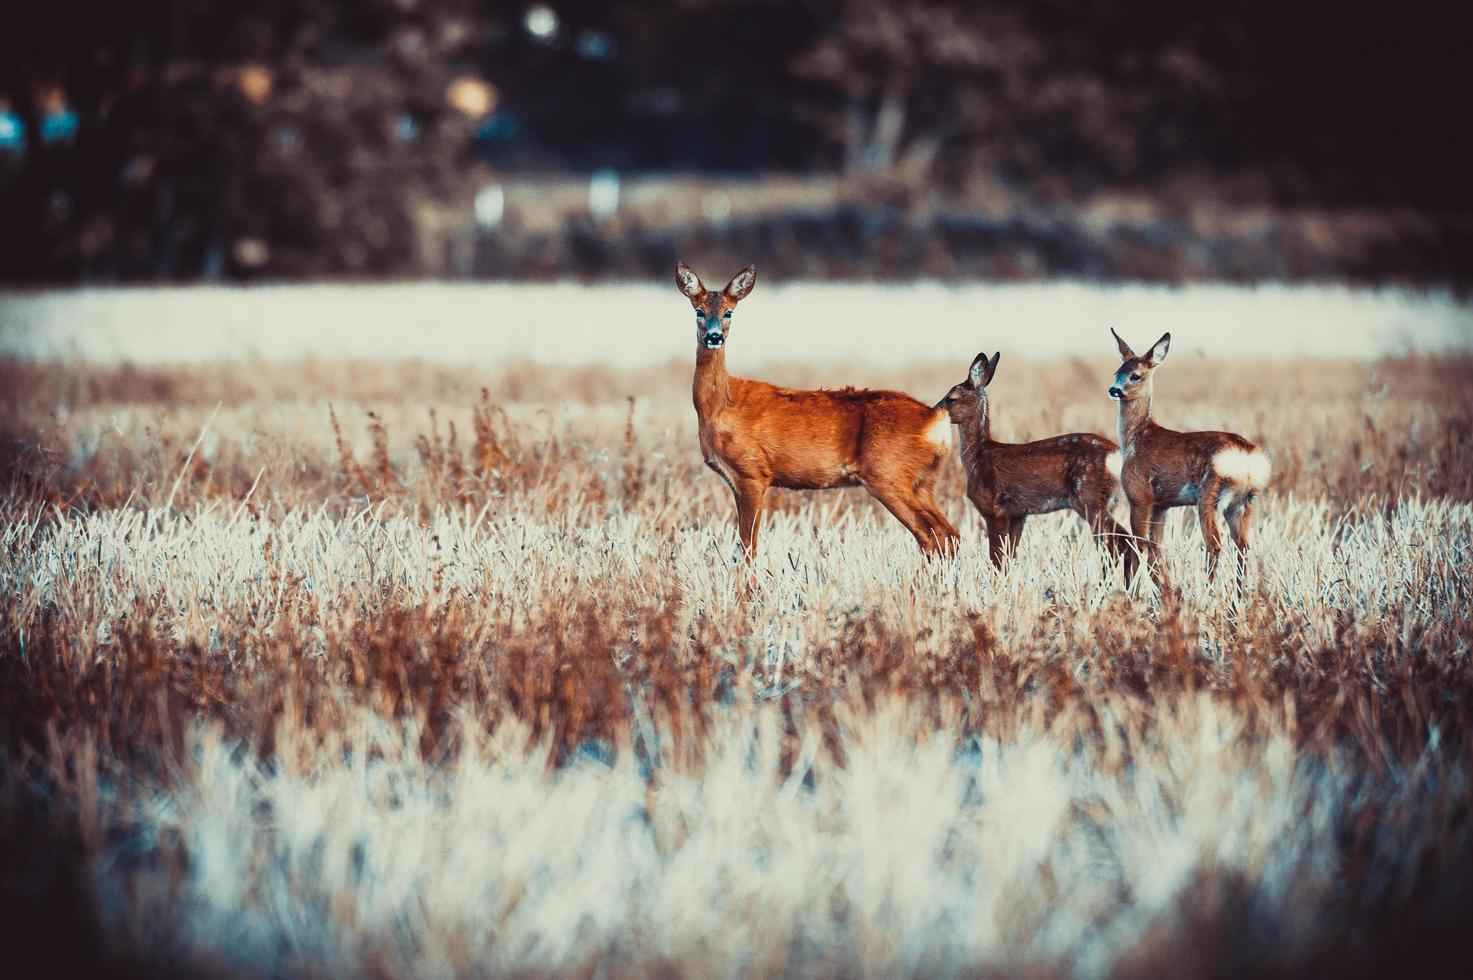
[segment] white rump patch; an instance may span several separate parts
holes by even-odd
[[[1225,479],[1245,485],[1250,489],[1261,489],[1268,484],[1271,471],[1271,465],[1269,457],[1259,449],[1247,450],[1236,448],[1228,448],[1219,451],[1212,458],[1212,466],[1217,475]]]
[[[938,410],[938,415],[925,431],[925,438],[944,449],[950,450],[952,443],[952,424],[948,414],[943,410]]]
[[[1123,461],[1123,457],[1120,450],[1115,450],[1108,453],[1105,459],[1105,466],[1107,470],[1117,482],[1120,480]]]

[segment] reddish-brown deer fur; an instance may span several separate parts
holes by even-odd
[[[1166,509],[1179,506],[1196,506],[1206,550],[1209,575],[1215,574],[1221,547],[1217,513],[1224,506],[1227,525],[1240,555],[1247,555],[1250,517],[1256,496],[1270,481],[1270,460],[1264,452],[1239,434],[1215,431],[1181,432],[1158,426],[1151,417],[1153,371],[1165,360],[1170,344],[1170,333],[1164,334],[1143,358],[1139,356],[1112,330],[1123,359],[1108,394],[1119,402],[1119,431],[1124,459],[1120,481],[1130,506],[1131,527],[1137,541],[1144,541],[1151,575],[1164,584],[1159,568],[1159,547]]]
[[[1016,551],[1027,516],[1067,509],[1074,511],[1089,525],[1099,543],[1113,556],[1124,559],[1127,583],[1133,577],[1138,562],[1127,533],[1110,515],[1110,500],[1116,490],[1121,458],[1116,443],[1091,433],[1074,433],[1022,444],[997,442],[991,436],[987,391],[1001,355],[996,352],[990,361],[980,352],[972,363],[967,379],[953,387],[936,407],[945,408],[960,434],[960,452],[967,477],[967,495],[986,523],[991,560],[1001,568],[1005,549]]]
[[[730,486],[736,500],[738,532],[749,560],[756,552],[763,500],[769,488],[818,489],[862,485],[912,533],[925,553],[953,550],[959,535],[936,506],[932,491],[935,478],[949,448],[949,424],[946,414],[900,392],[852,389],[797,391],[729,375],[725,362],[725,345],[734,307],[753,290],[757,273],[751,266],[736,275],[724,290],[707,290],[693,270],[681,263],[676,272],[676,284],[695,309],[697,352],[692,390],[704,460]]]

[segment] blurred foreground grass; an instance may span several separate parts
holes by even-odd
[[[6,869],[6,899],[68,893],[73,948],[90,921],[105,962],[240,974],[773,973],[1178,975],[1431,968],[1469,918],[1472,862],[1468,559],[1473,555],[1473,389],[1466,357],[1376,362],[1207,359],[1177,363],[1160,396],[1163,420],[1182,427],[1232,425],[1272,451],[1276,467],[1243,588],[1205,581],[1196,527],[1174,516],[1165,543],[1185,593],[1179,604],[1120,587],[1076,519],[1031,521],[1020,555],[1000,574],[988,564],[952,463],[937,496],[966,539],[957,559],[928,563],[861,491],[779,495],[755,570],[738,563],[726,489],[699,463],[686,367],[472,369],[340,362],[240,367],[95,367],[42,362],[4,363],[0,674],[0,817],[18,854]],[[993,398],[998,434],[1020,439],[1114,423],[1098,379],[1076,361],[1005,364]],[[961,375],[959,364],[892,368],[888,382],[931,400]],[[787,384],[855,381],[820,364],[775,368]],[[41,926],[12,945],[62,963]]]

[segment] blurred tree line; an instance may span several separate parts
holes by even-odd
[[[1473,74],[1458,31],[1433,4],[1404,3],[1392,8],[1325,2],[1130,0],[669,0],[548,0],[531,4],[437,0],[134,0],[128,4],[54,0],[4,14],[0,36],[0,276],[13,280],[420,274],[426,270],[414,243],[425,207],[467,197],[490,175],[594,172],[833,173],[944,193],[983,179],[1048,206],[1108,190],[1215,199],[1234,205],[1391,209],[1441,215],[1473,211],[1473,155],[1457,121]]]

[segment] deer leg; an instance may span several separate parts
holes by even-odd
[[[1097,535],[1112,556],[1123,561],[1126,586],[1136,577],[1139,565],[1139,560],[1135,548],[1130,545],[1130,533],[1105,512],[1102,516]]]
[[[1159,550],[1163,536],[1165,519],[1169,508],[1165,506],[1155,505],[1151,510],[1149,537],[1153,547]]]
[[[1251,491],[1237,499],[1230,505],[1225,515],[1230,535],[1238,553],[1237,572],[1240,586],[1244,574],[1249,546],[1249,539],[1248,535],[1255,495]]]
[[[1008,551],[1012,557],[1017,555],[1027,515],[1016,515],[1011,518],[1008,533]]]
[[[961,539],[957,531],[937,506],[929,485],[923,485],[918,489],[917,496],[920,516],[926,521],[940,548],[948,554],[954,554]]]
[[[762,507],[768,485],[760,481],[739,480],[734,487],[737,510],[737,528],[747,560],[752,561],[755,557],[759,533]]]
[[[936,541],[939,549],[948,554],[955,554],[961,537],[955,528],[933,502],[928,501],[923,503],[920,513],[923,518],[929,525],[932,536]]]
[[[1004,549],[1005,540],[1010,533],[1010,522],[1007,515],[983,515],[986,524],[989,541],[989,554],[992,561],[999,570],[1003,567]]]
[[[1225,516],[1233,543],[1240,552],[1245,556],[1249,548],[1249,531],[1255,495],[1249,492],[1232,503]]]
[[[1074,509],[1088,524],[1095,537],[1097,544],[1111,556],[1112,560],[1123,560],[1125,568],[1125,580],[1127,587],[1135,576],[1138,566],[1138,559],[1135,548],[1131,546],[1129,532],[1114,520],[1109,511],[1109,491],[1103,488],[1092,503],[1085,503],[1083,499],[1076,502]]]
[[[1215,578],[1221,550],[1221,534],[1218,519],[1217,510],[1224,483],[1219,479],[1210,479],[1204,486],[1198,500],[1198,513],[1207,559],[1207,565],[1209,580]]]
[[[889,485],[865,484],[867,490],[898,520],[909,530],[916,539],[923,552],[929,555],[940,547],[940,542],[929,525],[921,516],[912,500],[913,494]]]
[[[1159,540],[1163,523],[1164,508],[1157,508],[1151,503],[1137,503],[1132,501],[1130,507],[1130,517],[1132,536],[1132,544],[1139,552],[1144,561],[1148,577],[1154,582],[1160,583],[1159,558]]]
[[[1147,570],[1149,576],[1154,560],[1151,552],[1152,544],[1150,536],[1152,508],[1148,505],[1138,505],[1132,502],[1130,506],[1130,519],[1132,538],[1132,546],[1146,562]]]
[[[1164,533],[1165,521],[1169,508],[1162,505],[1154,505],[1151,511],[1149,534],[1153,568],[1153,577],[1164,595],[1169,594],[1179,599],[1179,594],[1170,583],[1161,558],[1161,543]]]
[[[917,502],[919,514],[923,521],[928,524],[940,548],[948,554],[954,554],[961,539],[957,531],[937,506],[934,497],[934,485],[939,467],[939,460],[938,464],[920,472],[915,484],[914,497]]]

